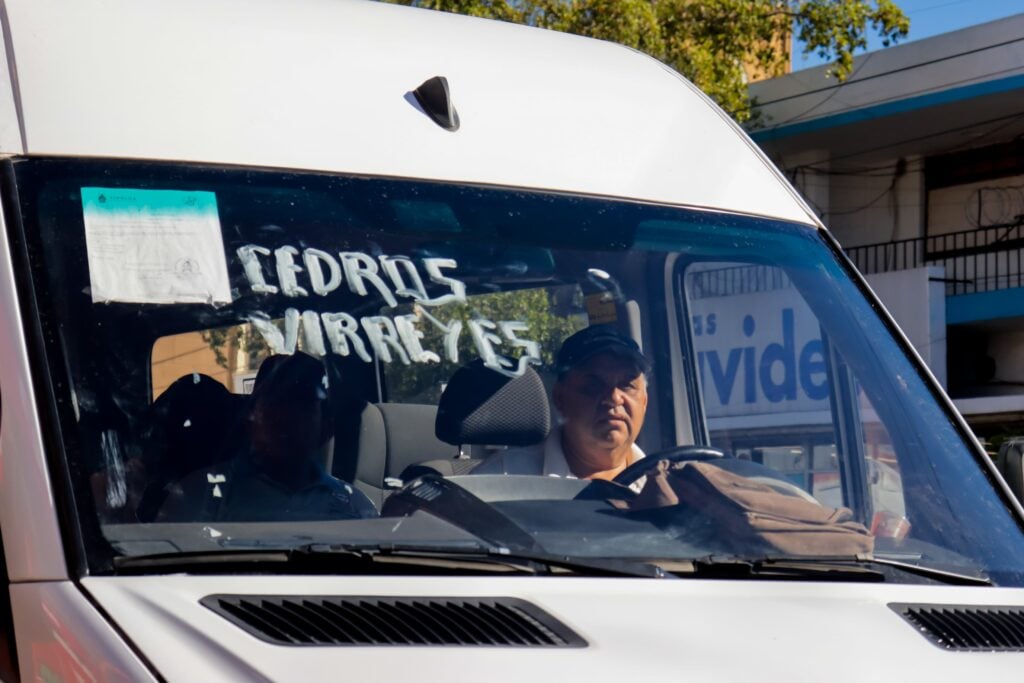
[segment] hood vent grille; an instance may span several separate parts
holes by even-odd
[[[930,605],[914,604],[891,604],[890,607],[911,624],[923,635],[936,645],[947,650],[964,651],[1024,651],[1024,608],[1011,606]]]
[[[478,598],[420,597],[414,598],[376,597],[211,595],[200,600],[202,604],[256,637],[273,644],[303,646],[501,646],[524,647],[585,647],[587,643],[570,629],[536,606],[522,600],[507,598]]]

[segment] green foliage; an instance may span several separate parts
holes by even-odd
[[[510,3],[505,0],[420,0],[416,2],[399,2],[394,4],[407,4],[429,9],[439,10],[473,16],[523,23],[524,16],[521,10],[517,8],[515,2]]]
[[[260,335],[255,332],[248,323],[235,326],[211,329],[200,332],[202,338],[213,352],[218,365],[225,369],[232,370],[232,364],[228,356],[240,350],[247,356],[246,370],[256,370],[262,360],[271,353],[269,347]],[[278,321],[279,326],[283,325]]]
[[[460,366],[479,357],[469,326],[469,320],[510,321],[525,323],[529,329],[520,338],[539,343],[543,365],[550,366],[563,339],[586,325],[581,290],[571,286],[550,289],[541,288],[493,293],[472,296],[465,303],[450,303],[435,309],[423,309],[416,305],[404,305],[381,312],[389,316],[416,313],[422,316],[417,326],[423,333],[422,347],[439,355],[442,362],[403,364],[396,356],[384,366],[389,401],[437,403],[443,385]],[[267,343],[248,323],[234,326],[201,331],[201,336],[215,355],[217,363],[225,369],[231,369],[238,351],[246,355],[245,370],[254,371],[270,353]],[[453,363],[446,359],[444,333],[425,316],[435,316],[443,325],[459,319],[463,324],[458,340],[458,361]],[[520,350],[500,344],[495,351],[512,359],[518,359]],[[304,336],[299,334],[297,340],[299,350],[304,350]],[[284,319],[272,321],[284,332]]]
[[[801,3],[801,11],[805,19],[797,23],[797,37],[806,43],[805,54],[815,52],[823,58],[836,57],[835,73],[841,77],[848,76],[852,69],[853,52],[866,48],[868,26],[883,37],[883,46],[889,46],[908,34],[909,20],[891,0],[878,0],[872,5],[862,2],[826,2],[818,1]]]
[[[833,60],[832,74],[841,81],[850,75],[854,53],[866,48],[869,33],[881,35],[886,46],[907,35],[910,22],[892,0],[385,0],[391,2],[521,23],[613,41],[641,50],[675,68],[712,97],[740,123],[751,118],[751,104],[746,92],[747,70],[767,76],[782,74],[790,59],[790,37],[795,34],[805,45],[803,52]]]
[[[530,330],[521,337],[540,344],[543,365],[551,366],[563,339],[586,325],[583,315],[558,315],[552,291],[540,288],[472,296],[466,303],[448,304],[430,312],[446,324],[456,320],[462,321],[463,327],[458,343],[458,362],[453,363],[444,358],[444,337],[437,327],[424,320],[418,326],[424,333],[422,347],[441,355],[441,363],[431,363],[404,365],[396,359],[385,367],[389,401],[437,403],[443,385],[461,365],[480,357],[467,324],[473,319],[524,322]],[[564,309],[582,310],[582,295],[576,290],[576,300],[565,303]],[[503,355],[518,358],[518,354],[504,346],[495,349]]]
[[[214,352],[216,361],[219,366],[225,369],[229,368],[227,355],[230,344],[237,342],[238,334],[238,327],[234,328],[220,328],[202,331],[200,333],[202,339],[210,348]]]

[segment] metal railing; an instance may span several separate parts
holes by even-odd
[[[934,265],[945,267],[946,295],[954,295],[998,290],[1024,286],[1024,224],[1019,223],[848,248],[845,250],[860,271],[865,274],[885,273]],[[737,265],[703,270],[698,269],[687,272],[687,290],[691,298],[700,299],[765,292],[788,288],[792,285],[782,268],[759,265]]]
[[[739,265],[703,270],[695,270],[687,273],[687,290],[691,299],[702,299],[765,292],[788,288],[792,286],[788,277],[781,268],[761,265]]]
[[[1024,222],[1012,223],[959,232],[853,247],[845,250],[861,272],[865,274],[882,273],[933,265],[944,266],[945,272],[946,294],[952,295],[991,291],[1024,286]]]

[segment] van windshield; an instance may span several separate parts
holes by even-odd
[[[419,181],[129,162],[38,159],[14,163],[27,265],[45,372],[38,374],[41,409],[56,426],[67,504],[92,572],[112,571],[128,557],[277,550],[414,548],[439,553],[483,553],[652,563],[818,559],[891,562],[1009,585],[1024,585],[1024,546],[1020,527],[962,429],[936,400],[923,374],[855,284],[837,251],[816,228],[766,219],[623,200]]]

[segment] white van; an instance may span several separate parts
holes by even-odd
[[[0,109],[3,238],[0,242],[0,530],[9,600],[0,605],[0,676],[3,680],[188,681],[595,681],[650,680],[923,681],[1010,680],[1024,667],[1024,512],[944,395],[824,227],[746,136],[696,88],[657,61],[617,45],[501,23],[377,3],[340,0],[4,0]],[[562,426],[548,404],[563,340],[595,327],[636,344],[647,363],[647,410],[637,445],[646,454],[613,480],[473,472],[480,462],[551,438]]]

